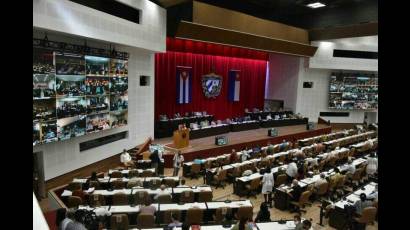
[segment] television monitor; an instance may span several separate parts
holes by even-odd
[[[219,146],[224,145],[226,145],[228,142],[228,140],[226,136],[218,136],[216,137],[215,138],[215,144]]]
[[[85,56],[81,54],[58,52],[49,49],[33,47],[33,146],[56,141],[61,141],[91,133],[127,125],[128,109],[128,61],[95,56]]]
[[[352,110],[373,110],[378,108],[378,77],[373,74],[351,73],[341,73],[339,74],[334,74],[330,77],[329,90],[329,109]]]

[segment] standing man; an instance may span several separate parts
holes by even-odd
[[[173,176],[178,176],[179,170],[184,161],[184,158],[182,154],[181,155],[181,151],[179,151],[174,155],[173,162],[174,162],[173,165],[174,167]]]
[[[155,173],[158,174],[158,166],[160,162],[160,159],[158,154],[158,150],[156,150],[150,155],[151,165],[155,170]]]

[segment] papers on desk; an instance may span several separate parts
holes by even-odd
[[[262,175],[259,173],[255,173],[253,174],[249,175],[251,176],[244,176],[236,179],[238,180],[246,183],[246,182],[250,181],[254,179],[260,178],[264,175]]]
[[[296,225],[295,227],[294,221],[288,221],[284,224],[280,224],[279,222],[274,222],[260,223],[256,223],[257,227],[258,225],[259,230],[288,230],[295,229]]]
[[[223,201],[219,201],[207,202],[208,209],[215,209],[223,207],[232,208],[247,207],[251,207],[253,206],[250,200],[243,200],[241,201],[231,201],[230,203],[226,203]]]
[[[367,197],[368,196],[375,190],[376,183],[372,182],[368,184],[363,187],[363,189],[361,188],[357,190],[352,194],[354,194],[358,196],[360,196],[360,194],[365,193]]]
[[[75,178],[73,179],[73,183],[86,183],[87,181],[87,179],[83,179]]]
[[[64,190],[62,194],[61,195],[62,197],[67,196],[71,196],[72,195],[72,191],[68,190]]]
[[[194,193],[198,193],[202,191],[208,191],[212,192],[212,188],[209,186],[201,186],[199,187],[192,188],[190,187],[177,187],[173,188],[173,192],[176,193],[181,193],[185,191],[193,191]]]
[[[179,210],[187,210],[190,208],[198,208],[204,210],[206,210],[206,204],[204,203],[186,203],[184,204],[160,204],[159,206],[159,210],[161,211],[165,211],[174,209]]]
[[[91,187],[87,190],[83,192],[87,193],[91,193],[95,191],[95,188],[93,187]]]

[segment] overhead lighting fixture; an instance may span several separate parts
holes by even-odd
[[[326,5],[320,2],[317,2],[313,3],[307,4],[307,6],[313,9],[314,9],[326,6]]]

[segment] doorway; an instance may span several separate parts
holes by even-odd
[[[37,200],[41,201],[40,200],[46,197],[45,180],[44,173],[44,169],[43,152],[39,151],[41,152],[34,152],[33,155],[33,191],[36,196]]]

